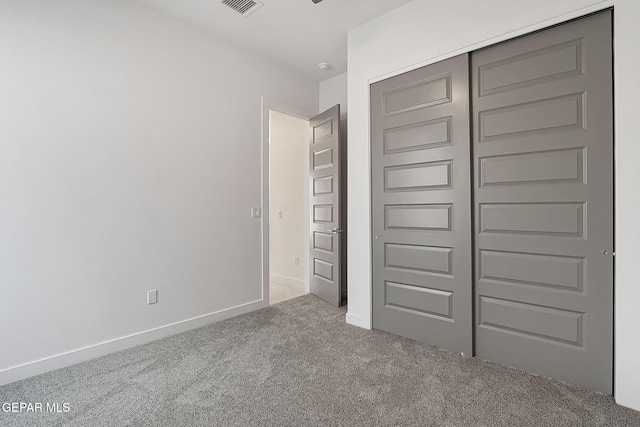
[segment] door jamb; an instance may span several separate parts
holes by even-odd
[[[270,128],[269,111],[274,110],[309,121],[309,119],[317,114],[300,108],[262,95],[261,106],[261,127],[262,131],[261,142],[262,179],[261,196],[262,215],[261,222],[261,251],[262,255],[261,259],[262,279],[262,307],[268,307],[270,304],[270,292],[269,286],[270,282],[269,259],[269,178],[270,174],[269,165],[269,140]],[[309,237],[308,229],[305,237],[306,243],[306,247],[305,260],[308,259]],[[308,274],[305,274],[305,287],[308,292],[309,286]],[[308,188],[307,184],[305,194],[305,201],[309,199]],[[308,202],[306,208],[306,216],[308,219]],[[305,140],[306,149],[308,150],[308,145]]]

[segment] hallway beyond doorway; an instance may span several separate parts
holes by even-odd
[[[272,280],[270,284],[270,303],[271,305],[279,303],[283,301],[291,299],[308,293],[305,289],[303,285],[291,283],[287,284]]]

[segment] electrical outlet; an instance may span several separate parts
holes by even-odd
[[[294,265],[297,265],[295,266],[299,265],[299,258],[300,257],[296,256],[294,258]]]
[[[147,294],[147,304],[153,304],[157,303],[158,290],[149,290]]]

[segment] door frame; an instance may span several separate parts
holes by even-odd
[[[261,259],[262,265],[262,307],[268,307],[270,304],[270,288],[269,223],[270,219],[269,212],[270,205],[269,200],[270,155],[269,148],[270,122],[269,115],[270,109],[308,121],[316,114],[304,109],[262,95],[261,104],[261,126],[262,130],[261,141],[261,167],[262,171],[261,186],[261,208],[262,212],[261,219],[261,251],[262,255]],[[305,249],[304,258],[306,264],[309,254],[309,241],[308,222],[305,237]],[[305,209],[306,218],[308,218],[308,203],[309,197],[308,190],[308,186],[305,186],[305,200],[307,201]],[[305,289],[308,293],[309,287],[309,283],[308,274],[309,266],[307,265],[305,276]],[[305,160],[308,156],[308,145],[307,140],[304,141],[306,153]]]

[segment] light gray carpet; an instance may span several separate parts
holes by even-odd
[[[79,426],[316,426],[543,426],[640,426],[640,413],[616,405],[611,397],[580,388],[476,359],[465,359],[449,352],[381,332],[365,330],[345,324],[343,309],[337,309],[309,294],[259,311],[118,353],[1,387],[0,402],[69,402],[69,413],[0,413],[0,426],[62,425]]]

